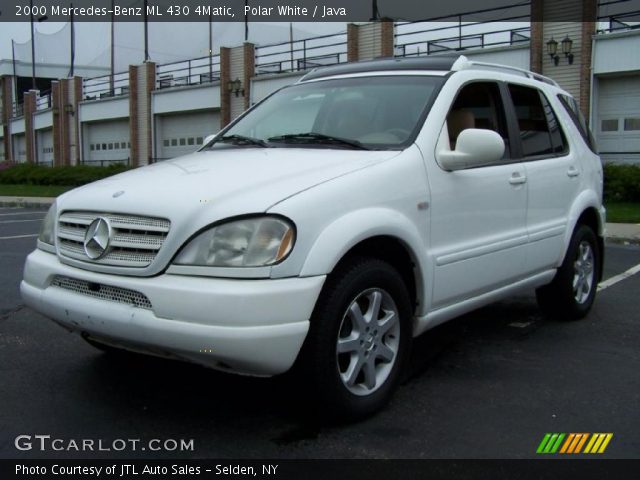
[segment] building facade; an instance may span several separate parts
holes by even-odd
[[[270,45],[245,44],[220,50],[220,54],[163,65],[148,62],[112,75],[94,71],[79,71],[79,76],[59,79],[54,69],[49,70],[50,90],[20,91],[20,72],[14,76],[7,63],[0,62],[0,161],[58,165],[126,163],[133,166],[143,165],[179,156],[196,150],[207,136],[218,131],[248,108],[281,87],[295,82],[308,71],[319,66],[384,57],[406,57],[423,55],[462,54],[473,60],[508,65],[541,73],[555,80],[575,97],[589,121],[604,161],[640,164],[640,48],[640,26],[636,21],[640,12],[624,11],[624,2],[532,0],[525,9],[519,4],[511,22],[460,23],[451,27],[443,23],[378,22],[348,25],[344,33]],[[608,7],[619,2],[621,9],[612,12],[601,7],[605,2]]]

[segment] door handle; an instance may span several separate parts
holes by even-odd
[[[514,172],[510,178],[509,181],[510,184],[515,186],[525,184],[527,180],[527,177],[517,172]]]
[[[572,166],[568,169],[567,174],[568,176],[574,178],[572,177],[576,177],[580,175],[580,171],[574,166]]]

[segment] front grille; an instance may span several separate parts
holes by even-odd
[[[170,222],[165,219],[119,214],[92,212],[64,212],[58,219],[58,244],[60,255],[70,258],[103,265],[142,268],[151,264],[162,246],[170,228]],[[112,234],[107,251],[101,258],[94,260],[88,257],[85,251],[84,244],[85,234],[89,225],[99,217],[107,219],[112,226]]]
[[[139,308],[152,309],[151,301],[143,294],[136,291],[123,288],[89,282],[59,275],[54,277],[51,285],[57,287],[80,294],[100,299],[134,306]]]

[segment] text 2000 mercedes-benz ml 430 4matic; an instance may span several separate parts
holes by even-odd
[[[567,320],[585,317],[593,303],[603,263],[602,169],[591,135],[574,99],[551,80],[526,71],[472,62],[463,57],[433,59],[383,60],[342,65],[314,71],[259,103],[189,156],[140,168],[76,189],[58,197],[45,218],[36,250],[27,258],[21,290],[26,304],[100,348],[129,350],[176,358],[235,373],[270,376],[296,368],[318,398],[340,415],[352,417],[370,414],[383,406],[397,385],[414,337],[440,323],[524,289],[534,289],[545,313]]]

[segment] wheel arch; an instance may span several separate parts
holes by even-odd
[[[415,312],[417,307],[425,306],[425,283],[426,261],[419,252],[424,250],[423,241],[414,223],[401,213],[386,209],[376,208],[350,213],[338,219],[325,228],[312,247],[302,268],[301,276],[322,275],[330,274],[341,263],[358,256],[366,256],[386,261],[398,269],[407,287]]]
[[[576,229],[580,225],[585,225],[589,227],[593,230],[597,237],[600,256],[600,263],[598,271],[598,280],[602,280],[604,257],[605,252],[604,247],[605,219],[604,218],[604,211],[600,209],[598,197],[594,191],[586,191],[580,196],[574,204],[569,217],[569,223],[564,242],[565,248],[560,264],[564,261],[571,238]]]

